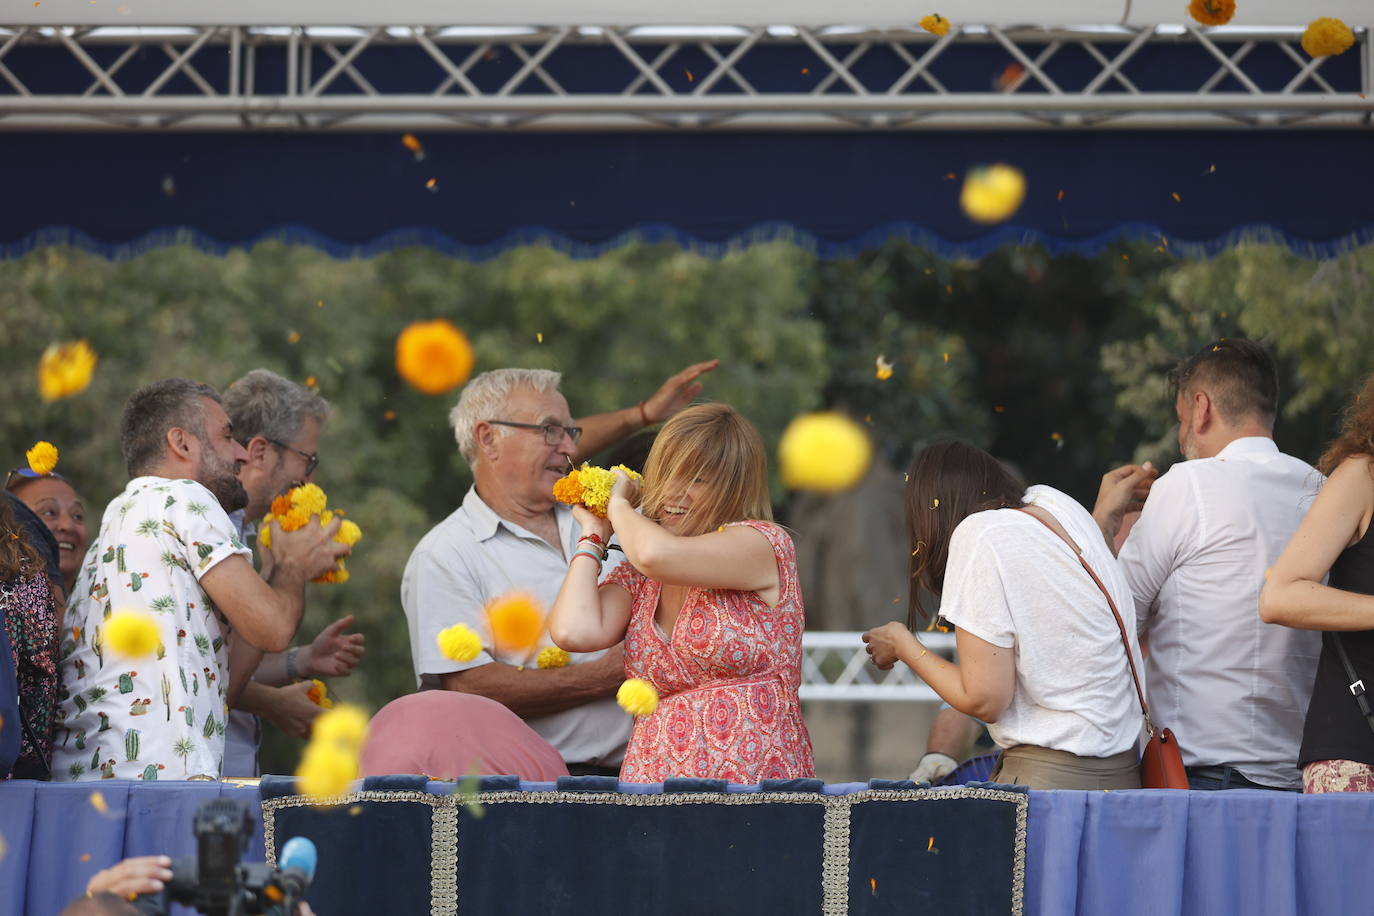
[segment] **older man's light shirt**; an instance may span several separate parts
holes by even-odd
[[[415,548],[406,566],[401,587],[402,602],[407,619],[417,686],[437,688],[440,674],[460,671],[498,661],[512,665],[533,665],[538,648],[527,656],[483,652],[470,662],[458,663],[444,656],[437,647],[438,632],[456,623],[465,623],[481,636],[486,647],[493,645],[483,611],[489,601],[516,590],[532,593],[549,609],[562,585],[579,532],[569,506],[555,507],[562,547],[551,545],[539,536],[498,516],[480,497],[474,487],[469,490],[461,507],[428,533]],[[609,697],[546,716],[529,719],[528,724],[558,750],[567,762],[613,766],[621,763],[632,725],[630,717]],[[605,653],[572,653],[572,664],[587,663]],[[539,647],[551,645],[546,636]],[[608,559],[607,571],[616,564]]]
[[[1281,453],[1271,438],[1249,437],[1235,440],[1213,458],[1179,462],[1155,483],[1140,518],[1120,551],[1120,559],[1133,589],[1139,627],[1148,637],[1147,683],[1153,721],[1174,731],[1188,766],[1231,765],[1250,779],[1265,785],[1294,788],[1302,786],[1296,761],[1320,645],[1320,634],[1263,623],[1257,607],[1265,576],[1306,514],[1323,477],[1306,462]]]

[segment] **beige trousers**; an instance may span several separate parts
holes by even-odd
[[[1141,787],[1137,752],[1133,748],[1106,758],[1080,756],[1064,751],[1029,745],[1021,745],[1003,750],[994,773],[988,778],[993,782],[1023,785],[1035,790],[1050,789],[1098,790],[1109,789],[1137,789]]]

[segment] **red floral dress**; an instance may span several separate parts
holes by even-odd
[[[671,777],[703,777],[751,785],[763,779],[813,777],[814,769],[812,746],[799,704],[804,607],[798,584],[794,545],[783,529],[762,521],[735,522],[762,532],[773,548],[780,576],[780,600],[770,608],[752,591],[695,587],[688,592],[669,639],[654,620],[662,586],[623,563],[606,581],[625,588],[632,597],[631,617],[625,640],[626,674],[651,682],[661,699],[653,715],[637,718],[620,776],[626,782],[655,783]]]

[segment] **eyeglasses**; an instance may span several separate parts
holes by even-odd
[[[547,445],[556,445],[560,444],[565,433],[574,444],[579,440],[583,432],[583,428],[576,426],[564,426],[556,423],[540,424],[534,424],[497,420],[488,420],[491,424],[542,431],[544,440]]]
[[[303,476],[308,477],[312,474],[317,467],[319,462],[319,457],[318,453],[310,454],[278,440],[268,438],[266,441],[279,447],[294,452],[302,457],[306,459],[307,464]]]

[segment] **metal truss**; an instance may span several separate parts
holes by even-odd
[[[938,703],[941,699],[932,689],[917,678],[906,665],[897,664],[888,672],[879,671],[870,664],[860,632],[825,631],[807,631],[803,635],[802,681],[799,691],[801,700],[826,701],[898,701]],[[953,633],[923,633],[920,640],[933,652],[952,658],[955,645]]]
[[[957,27],[941,38],[923,32],[848,28],[427,28],[259,27],[149,28],[0,26],[0,129],[162,129],[543,130],[784,129],[1144,128],[1290,126],[1338,128],[1369,124],[1374,113],[1374,52],[1367,28],[1357,29],[1357,46],[1339,57],[1308,59],[1295,29],[1201,29],[1191,25],[1065,29]]]

